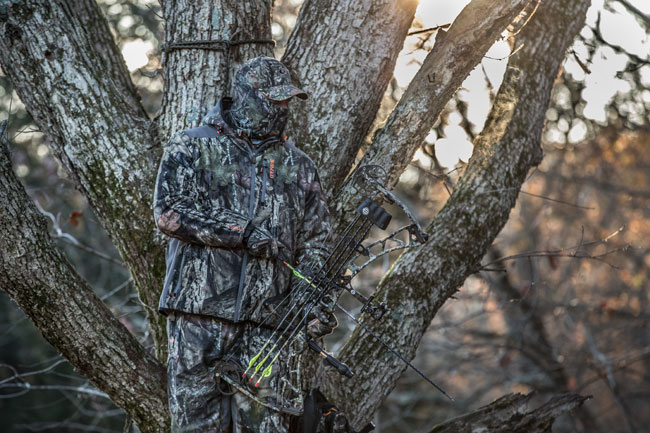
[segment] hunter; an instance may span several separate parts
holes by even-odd
[[[281,261],[295,263],[322,262],[326,256],[330,224],[327,206],[314,162],[284,135],[291,99],[307,99],[307,93],[292,84],[289,72],[281,62],[267,57],[257,57],[241,65],[234,75],[230,98],[225,96],[204,118],[202,127],[176,132],[165,147],[157,178],[154,202],[154,216],[159,230],[169,237],[166,259],[167,271],[158,311],[166,316],[169,342],[168,393],[173,432],[285,432],[289,428],[287,416],[259,404],[239,392],[230,391],[214,376],[227,364],[243,371],[246,363],[269,337],[276,319],[265,305],[267,300],[284,298],[290,288],[293,273]],[[310,336],[321,336],[331,332],[337,320],[326,306],[318,305],[309,326]],[[256,396],[271,401],[279,396],[280,366],[260,387]]]

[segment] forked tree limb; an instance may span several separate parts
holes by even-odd
[[[582,0],[542,1],[536,13],[516,37],[517,54],[509,58],[505,76],[483,130],[475,140],[473,154],[464,173],[447,202],[427,229],[431,236],[426,245],[405,252],[382,279],[375,294],[377,300],[391,306],[391,315],[378,323],[368,318],[366,324],[394,345],[408,360],[413,357],[424,333],[439,309],[480,266],[480,262],[495,238],[507,221],[528,171],[542,160],[541,135],[552,88],[567,49],[582,27],[589,3]],[[362,366],[354,377],[346,381],[332,375],[328,376],[327,391],[332,401],[347,401],[343,409],[354,416],[354,425],[363,425],[392,389],[406,366],[358,327],[340,351],[340,359],[350,366]]]
[[[0,201],[3,205],[0,215],[0,288],[6,291],[38,328],[48,342],[68,360],[80,374],[86,377],[132,417],[142,432],[166,432],[170,426],[167,407],[166,376],[164,368],[137,340],[96,295],[81,276],[76,272],[48,234],[47,220],[37,209],[12,170],[6,140],[2,140],[0,152]]]
[[[548,433],[552,432],[552,425],[556,418],[564,413],[582,405],[589,398],[574,394],[566,394],[554,397],[539,407],[533,410],[528,410],[527,406],[533,394],[524,395],[520,394],[508,394],[491,403],[472,412],[442,423],[432,428],[428,433]]]

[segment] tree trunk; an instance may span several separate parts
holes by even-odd
[[[378,300],[391,306],[391,316],[379,324],[368,322],[370,326],[395,345],[406,358],[412,358],[423,334],[439,308],[478,267],[488,248],[507,220],[528,170],[540,162],[542,155],[540,139],[552,87],[565,52],[582,26],[589,3],[581,0],[543,2],[533,17],[517,36],[516,47],[522,47],[509,60],[505,76],[483,130],[474,143],[474,152],[465,171],[452,195],[427,230],[431,233],[431,238],[424,246],[404,253],[382,280],[375,294]],[[362,365],[364,370],[348,381],[329,375],[328,395],[336,401],[345,401],[344,408],[358,426],[367,421],[392,389],[406,366],[358,327],[340,352],[341,360],[351,366]]]
[[[296,141],[317,163],[326,192],[332,198],[333,192],[347,174],[373,122],[385,91],[393,75],[394,66],[415,13],[418,1],[368,0],[349,2],[321,2],[307,0],[302,6],[296,26],[293,31],[282,59],[297,77],[299,82],[310,95],[307,101],[293,104],[288,129]]]
[[[72,267],[48,235],[46,218],[39,212],[12,171],[7,147],[2,141],[0,155],[0,202],[4,203],[0,217],[0,287],[8,293],[40,330],[44,337],[84,376],[103,391],[135,421],[142,432],[163,432],[168,430],[169,423],[167,407],[166,376],[164,369],[125,328]]]
[[[174,132],[199,126],[202,118],[216,103],[220,98],[231,91],[225,85],[238,65],[251,58],[261,55],[273,57],[273,45],[266,43],[249,43],[233,46],[230,50],[229,61],[225,56],[228,52],[226,44],[215,44],[216,50],[209,50],[192,48],[174,49],[163,53],[164,89],[164,97],[160,116],[158,120],[163,141],[167,141]],[[162,3],[165,22],[165,35],[168,46],[171,50],[172,44],[184,41],[209,40],[232,41],[258,39],[271,39],[271,3],[263,0],[248,1],[226,0],[193,1],[183,0],[167,0]]]

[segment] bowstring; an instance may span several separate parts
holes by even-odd
[[[350,258],[354,252],[356,247],[363,239],[372,226],[372,224],[369,225],[360,239],[355,240],[356,236],[365,222],[361,224],[354,236],[348,238],[349,233],[359,220],[361,215],[357,215],[353,221],[347,226],[337,244],[318,270],[314,270],[318,266],[319,262],[315,261],[311,263],[305,273],[309,275],[315,275],[322,282],[327,276],[337,262],[339,266],[338,273]],[[281,306],[289,300],[293,294],[298,293],[296,301],[282,318],[279,324],[274,328],[272,333],[263,346],[259,353],[261,353],[275,336],[288,316],[295,308],[311,303],[306,310],[302,320],[298,323],[282,348],[291,340],[306,319],[309,313],[316,305],[328,290],[324,288],[317,292],[314,290],[309,290],[311,285],[303,279],[294,288],[289,290],[285,296],[277,305]],[[347,185],[353,180],[357,181],[361,178],[372,177],[371,175],[359,176],[368,166],[357,166],[352,171],[335,197],[338,198]],[[339,262],[338,258],[345,252],[345,248],[340,252],[339,247],[347,238],[350,241],[344,247],[349,247],[356,243],[355,247],[349,250],[346,258],[343,262]],[[300,308],[298,308],[290,322],[284,329],[278,339],[279,341],[292,324],[296,317],[299,317]],[[272,314],[265,317],[255,328],[256,332],[271,318]],[[337,258],[323,273],[324,269],[335,254],[339,254]],[[224,362],[228,362],[234,356],[234,352],[230,350]],[[297,302],[307,294],[309,294],[304,302]],[[332,236],[331,231],[327,236],[326,243]],[[318,294],[315,300],[311,301],[316,294]],[[381,166],[376,166],[379,168],[385,172]]]
[[[255,370],[249,381],[256,376],[258,371],[266,364],[266,360],[274,353],[274,349],[280,344],[283,344],[278,350],[278,355],[271,359],[269,366],[273,364],[281,352],[292,340],[307,319],[309,313],[329,290],[325,287],[318,290],[305,291],[301,296],[308,292],[307,299],[300,303],[296,302],[289,312],[285,315],[285,319],[298,304],[300,307],[293,316],[287,326],[282,330],[280,335],[275,343],[259,364],[255,364]],[[341,270],[354,252],[359,241],[356,238],[365,225],[366,228],[361,238],[362,240],[373,224],[366,219],[357,229],[352,237],[344,236],[339,244],[346,239],[350,240],[346,244],[343,250],[339,252],[336,262],[331,265],[333,266],[338,265],[335,275]],[[324,274],[317,275],[313,280],[320,279],[317,283],[321,283],[333,268],[329,268]],[[258,354],[255,355],[255,363],[259,357],[275,335],[272,335]],[[291,328],[296,319],[302,317],[302,319],[292,328]],[[302,316],[300,314],[301,308],[307,305]],[[303,285],[307,288],[311,285],[308,281]],[[347,253],[345,259],[341,261],[339,258]],[[288,331],[290,336],[285,337]],[[356,223],[360,218],[355,218]],[[276,330],[282,325],[276,326]],[[280,343],[284,337],[284,343]],[[353,246],[354,244],[354,248],[347,248]]]
[[[337,243],[335,247],[324,262],[320,263],[316,261],[310,263],[307,272],[312,272],[320,264],[320,268],[315,272],[321,272],[329,263],[334,255],[338,253],[339,248],[361,216],[358,214],[351,224],[348,225],[341,238]],[[280,306],[287,302],[293,294],[298,293],[298,300],[306,293],[306,289],[309,285],[303,279],[298,284],[288,291],[284,298],[280,302],[277,306]],[[279,325],[274,328],[272,333],[265,343],[262,349],[271,341],[290,312],[300,304],[296,301],[285,315]],[[271,318],[272,314],[265,317],[253,330],[257,333],[263,325]],[[232,359],[235,354],[231,349],[223,362],[226,363]],[[326,243],[327,243],[333,235],[330,231],[327,236]],[[304,293],[300,293],[298,292],[304,291]]]

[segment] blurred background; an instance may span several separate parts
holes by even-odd
[[[555,432],[650,432],[650,140],[650,3],[646,0],[593,0],[586,24],[567,56],[556,82],[543,139],[545,157],[541,165],[530,173],[508,222],[483,261],[483,270],[469,278],[454,298],[440,310],[424,339],[413,362],[457,399],[452,404],[415,374],[406,373],[376,415],[377,432],[427,431],[433,425],[491,402],[505,393],[535,391],[534,403],[546,400],[551,394],[574,392],[594,396],[582,408],[555,421]],[[0,72],[0,121],[8,119],[13,168],[51,223],[51,232],[72,263],[126,326],[150,348],[143,310],[126,269],[88,204],[52,156],[44,138],[20,102],[7,78]],[[0,291],[0,416],[6,432],[119,432],[124,430],[125,413],[73,370],[46,341],[5,293]],[[472,140],[481,130],[511,53],[505,31],[451,100],[394,191],[417,215],[422,225],[428,224],[450,195],[472,152]],[[145,106],[152,117],[159,111],[163,89],[159,48],[164,33],[157,0],[97,0],[108,19]],[[468,1],[422,0],[374,126],[379,127],[400,97],[436,40],[436,27],[451,23]],[[276,0],[272,27],[277,59],[281,57],[303,1]],[[354,281],[360,291],[374,287],[397,254],[364,270]],[[335,352],[354,325],[341,317],[339,329],[326,341]],[[395,209],[393,226],[403,222]],[[360,306],[344,298],[353,310]]]

